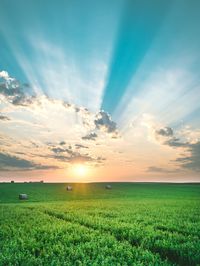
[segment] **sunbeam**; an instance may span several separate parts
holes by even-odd
[[[170,6],[170,1],[164,3],[156,0],[148,3],[143,7],[143,2],[135,1],[126,1],[117,37],[110,66],[108,70],[108,75],[104,90],[104,95],[102,105],[102,109],[109,111],[111,114],[116,109],[127,88],[132,77],[134,75],[148,51],[154,39],[160,28]],[[141,10],[140,14],[137,14],[138,10]]]

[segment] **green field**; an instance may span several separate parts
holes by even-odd
[[[200,184],[166,184],[112,183],[112,190],[106,190],[104,183],[94,184],[73,184],[73,191],[66,191],[66,184],[38,184],[34,183],[12,184],[1,183],[0,188],[0,265],[38,265],[149,265],[200,265]],[[30,198],[26,201],[18,201],[18,193],[27,193]]]

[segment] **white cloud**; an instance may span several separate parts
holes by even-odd
[[[108,141],[117,131],[116,123],[112,121],[110,115],[101,111],[96,113],[90,111],[83,106],[77,106],[76,104],[57,99],[51,98],[41,94],[32,96],[19,81],[13,89],[12,84],[16,79],[12,79],[11,84],[4,90],[6,82],[1,84],[0,97],[1,101],[0,103],[3,113],[0,118],[2,121],[9,117],[9,123],[0,130],[9,141],[7,146],[5,139],[0,145],[1,149],[6,153],[21,160],[30,161],[36,165],[48,165],[60,168],[67,167],[67,164],[80,160],[90,163],[98,163],[102,165],[100,158],[102,154],[96,145],[97,134],[98,136],[98,141],[102,141],[109,134]],[[53,149],[61,153],[61,148],[56,148],[57,143],[62,143],[62,147],[66,149],[65,144],[74,147],[74,151],[69,155],[58,154],[54,157],[52,154]],[[95,143],[88,142],[84,153],[79,148],[86,147],[83,142],[90,139],[95,140]],[[48,143],[53,143],[55,147],[51,150]],[[17,103],[15,99],[20,99]]]
[[[13,79],[9,76],[8,72],[7,72],[3,70],[4,71],[0,71],[0,78],[2,78],[8,81],[12,80]]]

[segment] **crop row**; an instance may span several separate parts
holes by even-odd
[[[136,246],[160,255],[163,259],[167,259],[173,263],[183,265],[197,265],[200,261],[200,244],[199,235],[194,233],[199,231],[199,224],[197,220],[195,225],[194,222],[190,222],[193,214],[195,218],[196,212],[192,213],[190,207],[185,211],[188,212],[188,219],[183,221],[184,226],[181,228],[175,223],[179,224],[180,216],[180,208],[179,211],[169,206],[169,209],[156,208],[156,205],[154,208],[147,210],[145,206],[135,205],[125,210],[119,206],[119,208],[111,207],[102,209],[98,202],[93,205],[91,204],[85,208],[72,204],[71,207],[65,204],[58,206],[50,206],[40,207],[40,210],[47,213],[51,216],[96,230],[100,232],[107,233],[114,236],[119,241],[127,241],[132,246]],[[135,209],[131,212],[131,208]],[[157,219],[155,214],[157,211]],[[170,212],[172,217],[170,218]]]
[[[1,206],[0,213],[0,265],[12,266],[15,265],[26,266],[33,265],[89,265],[164,265],[172,265],[165,260],[161,260],[159,256],[151,252],[140,247],[131,246],[128,241],[123,241],[119,242],[113,235],[83,226],[72,221],[64,221],[41,212],[41,208],[28,208],[12,206]]]

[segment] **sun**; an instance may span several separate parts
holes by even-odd
[[[78,164],[74,165],[72,170],[73,170],[74,175],[81,177],[83,177],[87,175],[88,171],[88,167],[86,165],[82,164]]]

